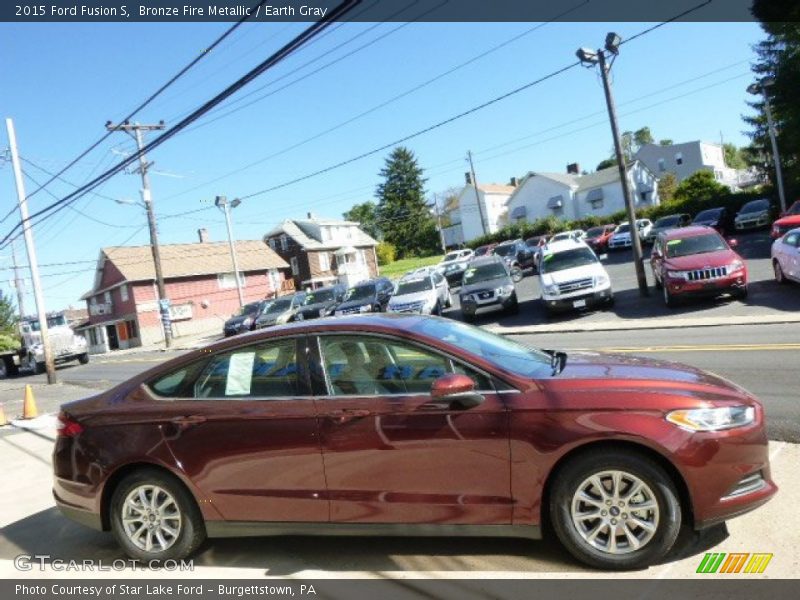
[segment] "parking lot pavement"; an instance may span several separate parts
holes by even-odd
[[[194,559],[194,571],[186,574],[128,568],[124,571],[86,572],[53,568],[53,561],[101,560],[107,565],[124,557],[111,536],[82,527],[62,517],[52,503],[50,460],[53,430],[30,432],[18,431],[0,438],[0,454],[4,459],[4,492],[0,497],[0,577],[10,578],[33,575],[15,570],[14,557],[21,555],[47,555],[44,572],[35,572],[36,577],[214,578],[231,577],[278,577],[300,579],[329,578],[463,578],[474,579],[501,578],[667,578],[710,577],[695,573],[705,552],[773,553],[773,557],[762,577],[796,577],[799,567],[796,549],[800,543],[800,533],[796,527],[787,527],[787,515],[793,514],[800,486],[796,465],[800,462],[800,445],[771,442],[772,473],[781,490],[773,500],[757,510],[699,535],[684,530],[677,549],[666,562],[642,571],[609,574],[580,566],[552,540],[535,541],[487,538],[364,538],[290,537],[227,539],[208,541]]]
[[[615,304],[611,309],[568,313],[554,317],[548,317],[540,301],[538,277],[529,273],[517,286],[520,308],[519,313],[515,315],[492,312],[479,314],[475,324],[500,332],[597,330],[608,329],[624,329],[768,322],[800,322],[800,285],[780,285],[774,281],[770,256],[771,240],[767,232],[755,232],[738,237],[739,243],[737,250],[746,260],[749,271],[749,294],[747,300],[739,301],[727,297],[692,300],[672,309],[666,307],[660,294],[653,286],[652,272],[646,260],[645,270],[650,288],[650,296],[642,297],[639,292],[630,250],[611,252],[603,262],[609,274],[615,294]],[[454,306],[444,312],[447,317],[461,319],[457,290],[453,290]],[[645,249],[645,256],[649,258],[649,249]]]

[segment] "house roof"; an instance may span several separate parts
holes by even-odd
[[[485,193],[504,194],[511,194],[516,189],[515,186],[491,183],[485,184],[478,183],[478,188]]]
[[[269,238],[283,234],[290,236],[303,248],[307,250],[314,250],[335,249],[345,245],[357,247],[376,246],[378,242],[361,230],[358,222],[340,220],[324,219],[310,219],[296,220],[287,220],[269,232],[264,237],[265,244]],[[352,238],[344,240],[332,240],[325,243],[313,236],[317,226],[355,226]]]
[[[208,243],[175,244],[160,245],[162,272],[165,279],[233,272],[233,266],[228,242]],[[121,273],[126,282],[155,280],[155,268],[150,244],[145,246],[127,246],[107,247],[101,250],[97,265],[98,275],[93,289],[85,294],[84,299],[101,291],[98,287],[101,279],[99,275],[107,261],[111,262]],[[260,240],[244,240],[235,242],[238,263],[240,272],[262,271],[290,267],[285,261]]]

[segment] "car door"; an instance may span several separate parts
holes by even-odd
[[[786,277],[796,281],[800,281],[800,233],[789,233],[784,237],[779,246],[781,266]]]
[[[511,523],[513,503],[511,499],[508,430],[508,416],[500,394],[495,392],[490,378],[441,354],[400,339],[385,336],[328,334],[319,336],[317,344],[312,345],[316,399],[332,522],[369,523],[505,524]],[[446,401],[432,399],[430,391],[433,380],[453,370],[472,376],[485,399],[479,406],[461,409]]]
[[[164,439],[178,466],[227,521],[328,521],[328,506],[315,408],[304,363],[306,343],[304,337],[264,341],[215,354],[198,364],[180,369],[153,382],[151,394],[164,400],[159,406]]]
[[[448,291],[449,287],[448,283],[446,279],[442,274],[437,271],[433,273],[432,277],[436,288],[437,296],[442,306],[446,305]]]

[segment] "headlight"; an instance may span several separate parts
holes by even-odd
[[[275,323],[278,324],[282,324],[287,323],[291,315],[291,313],[283,313],[276,318]]]
[[[559,290],[558,286],[554,284],[549,284],[551,285],[546,285],[544,286],[544,290],[545,294],[549,295],[554,296],[559,294]]]
[[[506,285],[496,289],[495,292],[498,296],[507,296],[513,293],[514,289],[515,288],[511,285]]]
[[[87,342],[85,338],[81,336],[74,336],[74,341],[77,345],[81,346],[85,346]]]
[[[372,310],[372,306],[370,305],[363,305],[359,307],[359,312],[362,313],[371,312]]]
[[[741,260],[737,260],[728,265],[726,270],[730,273],[738,271],[744,268],[744,264]]]
[[[726,407],[678,410],[667,413],[666,420],[686,430],[693,431],[716,431],[745,426],[754,422],[755,418],[755,409],[751,406],[736,406],[732,407]]]
[[[324,308],[321,308],[319,311],[319,317],[324,317],[331,313],[329,313],[329,311]]]
[[[610,281],[607,275],[603,274],[599,275],[595,278],[595,285],[598,287],[607,286],[610,282]]]
[[[675,279],[683,279],[685,278],[684,273],[683,271],[678,271],[668,270],[666,275],[670,278]]]

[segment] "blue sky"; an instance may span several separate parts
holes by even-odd
[[[176,219],[162,217],[209,206],[215,195],[242,196],[277,185],[404,137],[571,63],[577,46],[599,46],[611,29],[628,38],[649,24],[562,23],[540,26],[534,24],[344,23],[239,93],[267,86],[236,104],[236,96],[192,130],[181,133],[148,156],[155,164],[151,181],[162,243],[193,242],[199,227],[206,227],[215,242],[226,239],[222,215],[214,208]],[[55,172],[104,133],[104,122],[121,118],[229,27],[222,23],[188,24],[0,24],[0,82],[1,116],[14,118],[24,170],[40,183],[48,177],[33,165]],[[650,126],[656,139],[693,140],[747,142],[743,134],[752,46],[764,36],[755,23],[684,23],[667,25],[625,46],[612,71],[622,130]],[[530,170],[562,172],[571,161],[590,171],[609,154],[612,143],[597,71],[577,68],[460,120],[407,142],[425,169],[431,194],[462,184],[467,149],[473,150],[478,181],[503,183]],[[74,207],[113,226],[102,225],[69,210],[34,228],[48,309],[83,305],[78,298],[93,285],[94,262],[102,246],[149,243],[143,209],[90,195],[79,200]],[[351,205],[372,199],[387,151],[291,186],[247,200],[233,212],[236,238],[257,239],[283,219],[313,213],[336,218]],[[138,116],[141,121],[174,123],[304,28],[304,23],[245,25]],[[63,176],[78,185],[121,158],[134,142],[118,132]],[[292,150],[264,159],[349,119],[519,35],[503,47],[370,114]],[[97,191],[113,199],[139,200],[139,176],[118,174]],[[16,200],[10,164],[0,166],[0,213],[5,214]],[[12,293],[9,248],[0,252],[0,285]],[[54,200],[42,191],[30,200],[31,212]],[[298,82],[292,81],[351,51],[352,55]],[[58,197],[72,191],[70,184],[56,183],[47,188]],[[3,234],[19,219],[16,213],[0,226]],[[17,248],[20,263],[28,263],[21,238]],[[213,119],[252,100],[258,100],[230,115]],[[38,187],[28,178],[28,193]],[[4,127],[0,147],[7,143]]]

